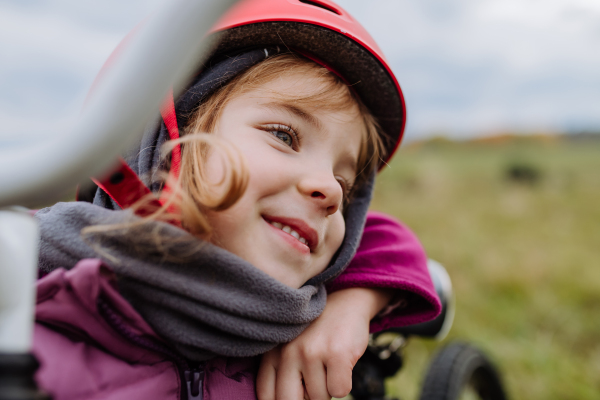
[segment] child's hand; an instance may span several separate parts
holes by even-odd
[[[350,288],[333,293],[328,296],[327,304],[321,316],[316,320],[298,337],[294,341],[278,347],[263,355],[257,378],[257,394],[259,400],[301,400],[305,398],[312,400],[321,400],[336,397],[340,398],[349,394],[352,386],[352,369],[367,347],[369,334],[369,321],[389,302],[392,292],[384,289]]]

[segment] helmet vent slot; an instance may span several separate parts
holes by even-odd
[[[310,5],[321,8],[341,16],[341,14],[339,11],[328,5],[324,4],[320,2],[308,0],[299,0],[300,2],[305,4]]]

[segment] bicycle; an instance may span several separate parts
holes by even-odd
[[[372,342],[353,370],[353,388],[351,394],[354,400],[394,400],[386,396],[385,379],[398,373],[403,366],[402,349],[408,344],[408,339],[412,336],[442,340],[448,333],[452,325],[455,312],[450,278],[443,266],[436,261],[428,260],[428,268],[438,295],[442,304],[442,313],[432,321],[381,332],[373,336]],[[473,345],[462,342],[452,342],[441,349],[431,361],[421,387],[420,400],[454,400],[463,399],[506,400],[507,396],[499,372],[487,355]],[[392,340],[388,339],[391,332],[395,336]],[[388,336],[384,343],[378,339]]]
[[[31,205],[57,200],[64,191],[88,176],[96,175],[107,167],[110,161],[124,149],[131,138],[130,132],[141,132],[143,123],[149,119],[148,111],[158,108],[162,95],[170,85],[178,88],[209,46],[192,38],[202,37],[215,20],[233,4],[234,0],[215,0],[208,2],[180,1],[166,2],[164,12],[157,13],[158,17],[147,22],[145,33],[141,33],[131,44],[130,57],[123,57],[88,104],[82,115],[65,135],[48,135],[54,139],[40,146],[25,146],[0,152],[0,248],[0,263],[3,274],[0,295],[0,373],[0,399],[48,399],[45,395],[37,391],[33,377],[38,364],[29,353],[34,299],[32,284],[35,275],[37,231],[25,212],[9,207],[16,204]],[[392,330],[398,337],[385,345],[377,343],[378,335],[355,367],[352,396],[357,400],[385,399],[384,379],[396,373],[402,366],[401,350],[409,336],[439,337],[446,333],[452,322],[453,309],[450,305],[449,278],[443,283],[445,272],[434,266],[432,276],[444,307],[441,315],[432,322]],[[480,398],[493,400],[506,398],[497,372],[486,356],[470,345],[456,344],[444,348],[434,360],[427,374],[421,400],[456,399],[465,385],[471,385]],[[19,159],[32,160],[27,164],[22,164],[18,177],[10,167]],[[136,99],[123,98],[123,82],[127,82]],[[151,68],[144,61],[150,58],[162,60]],[[115,113],[114,104],[119,104],[119,113]],[[164,53],[157,58],[157,47]]]

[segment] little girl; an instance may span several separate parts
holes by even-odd
[[[367,215],[375,170],[396,150],[404,125],[404,107],[400,89],[371,38],[351,17],[333,3],[322,1],[247,0],[240,3],[219,25],[220,37],[215,52],[189,87],[175,102],[168,97],[161,111],[163,121],[148,129],[141,143],[118,172],[99,182],[93,203],[62,203],[36,213],[41,225],[40,269],[51,273],[39,282],[34,351],[42,363],[37,381],[56,398],[175,398],[234,399],[255,398],[255,358],[249,358],[264,353],[258,373],[257,392],[259,399],[341,398],[350,391],[352,367],[366,348],[370,321],[372,330],[432,319],[440,310],[426,270],[424,254],[413,235],[395,221],[380,215],[371,215],[356,260],[342,273],[357,251]],[[160,202],[147,195],[148,189],[160,195]],[[131,208],[143,219],[118,209]],[[167,159],[160,153],[165,147],[171,150]],[[324,284],[329,283],[328,305]]]

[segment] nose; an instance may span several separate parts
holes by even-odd
[[[316,205],[324,210],[327,215],[331,215],[338,211],[343,201],[343,190],[340,184],[331,171],[314,171],[313,173],[307,174],[299,181],[298,186],[300,193],[310,198]]]

